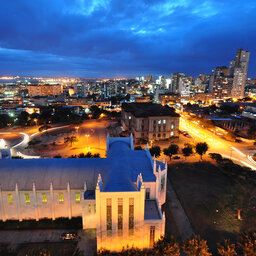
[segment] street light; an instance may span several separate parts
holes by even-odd
[[[78,126],[75,127],[77,134],[78,137],[78,131],[80,127]]]

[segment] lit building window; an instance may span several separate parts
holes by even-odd
[[[46,193],[42,193],[42,201],[43,203],[47,203],[47,197]]]
[[[153,247],[155,239],[155,226],[150,226],[150,247]]]
[[[161,120],[158,120],[158,124],[161,124]]]
[[[129,119],[131,119],[131,116],[129,116]]]
[[[118,198],[118,232],[120,236],[122,234],[123,226],[123,200],[122,198]]]
[[[25,201],[28,205],[30,202],[30,197],[29,193],[25,193]]]
[[[174,127],[174,123],[171,124],[171,128],[173,131]]]
[[[11,205],[13,202],[13,198],[12,194],[8,194],[8,201]]]
[[[163,120],[163,124],[166,124],[166,120]]]
[[[170,134],[172,137],[174,134],[173,130]]]
[[[146,199],[150,199],[150,188],[146,188]]]
[[[110,236],[112,235],[112,202],[111,198],[107,198],[106,203],[106,218],[107,222],[106,220],[107,228],[107,235]]]
[[[129,198],[129,234],[132,235],[133,235],[134,229],[134,198]]]
[[[59,194],[59,203],[63,203],[64,201],[63,193],[61,191]]]
[[[77,192],[75,194],[75,199],[76,203],[80,203],[80,194],[81,193]]]
[[[89,204],[88,207],[88,212],[91,213],[91,204]]]

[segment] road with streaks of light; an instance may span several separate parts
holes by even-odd
[[[224,157],[228,158],[241,165],[247,166],[256,171],[256,163],[253,159],[251,154],[250,154],[248,149],[250,144],[247,142],[236,143],[228,141],[222,137],[213,132],[212,132],[207,129],[202,127],[199,122],[191,120],[188,115],[182,114],[180,120],[180,130],[184,130],[188,132],[192,137],[194,143],[202,142],[206,142],[209,146],[209,153],[219,153]],[[248,145],[248,147],[245,146]]]

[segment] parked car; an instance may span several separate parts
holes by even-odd
[[[64,233],[61,235],[61,239],[64,240],[79,240],[80,239],[80,235],[79,237],[76,232],[72,233],[73,232],[66,232],[68,233]]]
[[[178,160],[176,159],[180,159],[180,156],[174,156],[173,159]]]

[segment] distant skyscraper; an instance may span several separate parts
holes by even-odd
[[[232,77],[229,77],[229,69],[225,66],[220,66],[211,71],[213,72],[212,73],[210,77],[209,86],[209,92],[214,94],[214,97],[218,99],[226,98],[230,97],[233,80]]]
[[[240,98],[244,97],[245,86],[246,82],[248,67],[250,52],[240,49],[238,50],[237,51],[236,58],[230,62],[229,73],[229,75],[233,77],[233,82],[231,92],[231,97]]]
[[[183,73],[179,73],[179,72],[177,73],[173,73],[171,77],[172,81],[171,86],[172,89],[171,90],[172,93],[179,94],[179,83],[180,79],[185,77],[187,76]]]

